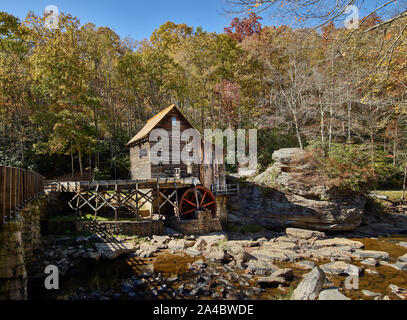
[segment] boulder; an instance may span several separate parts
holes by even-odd
[[[261,286],[262,287],[277,287],[280,285],[285,285],[286,283],[286,281],[284,277],[277,277],[271,276],[269,277],[265,277],[258,279],[257,284]]]
[[[328,274],[343,275],[359,275],[361,270],[356,266],[347,263],[343,261],[333,261],[333,262],[322,265],[320,267],[324,272]]]
[[[278,270],[278,267],[277,267],[271,263],[263,260],[252,259],[248,261],[246,271],[247,272],[251,274],[261,275],[265,275],[273,272]]]
[[[361,264],[369,266],[373,266],[374,267],[378,265],[378,263],[375,259],[371,258],[368,258],[366,259],[362,261],[361,260]]]
[[[171,240],[168,244],[168,249],[172,251],[181,251],[187,248],[187,241],[183,239],[178,239],[176,240]]]
[[[327,289],[321,291],[318,298],[320,300],[350,300],[350,299],[341,293],[340,293],[338,289]]]
[[[273,156],[276,162],[270,168],[258,175],[249,179],[240,186],[241,194],[231,196],[229,203],[229,209],[235,220],[243,224],[257,224],[266,228],[283,229],[288,227],[321,231],[336,231],[353,230],[361,224],[366,201],[365,196],[340,193],[334,188],[329,187],[329,182],[307,163],[307,158],[301,149],[283,149],[275,152]]]
[[[220,249],[216,249],[216,250],[207,251],[203,254],[205,258],[206,258],[211,261],[218,262],[224,261],[225,259],[225,254],[224,250]]]
[[[193,247],[196,250],[201,251],[206,247],[207,243],[205,240],[206,239],[201,238],[199,239],[198,240]]]
[[[160,244],[165,244],[169,242],[171,238],[168,236],[153,235],[152,240],[152,242]]]
[[[294,278],[294,274],[292,269],[288,268],[283,268],[285,269],[280,269],[276,271],[275,271],[269,276],[272,277],[281,277],[285,279],[286,280],[290,281]]]
[[[317,239],[321,239],[325,238],[325,233],[316,231],[300,229],[296,228],[287,228],[286,231],[287,236],[295,238],[308,240],[309,239],[313,238]]]
[[[305,151],[299,148],[284,148],[278,150],[273,153],[272,158],[275,162],[285,164],[289,164],[297,162],[303,158],[306,154]]]
[[[371,269],[365,269],[365,272],[368,274],[374,275],[378,275],[379,274],[378,271]]]
[[[237,260],[247,261],[248,260],[250,256],[249,255],[243,247],[239,246],[234,243],[229,243],[229,241],[226,245],[225,249],[226,253],[234,259]]]
[[[325,272],[318,267],[315,267],[311,272],[304,275],[303,279],[294,291],[292,295],[291,300],[315,300],[318,296],[324,285],[326,278]]]

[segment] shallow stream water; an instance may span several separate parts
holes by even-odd
[[[43,284],[31,281],[29,285],[29,299],[36,300],[53,300],[68,299],[79,291],[90,293],[94,292],[109,293],[111,297],[116,293],[115,299],[135,299],[121,292],[121,287],[125,281],[138,278],[143,274],[149,274],[147,287],[143,291],[142,299],[169,299],[180,298],[174,292],[182,285],[193,289],[200,274],[189,271],[189,264],[204,257],[192,257],[185,254],[173,254],[162,252],[151,258],[124,257],[111,261],[102,261],[97,264],[84,264],[60,281],[60,289],[56,291],[45,290]],[[207,279],[211,277],[212,293],[219,292],[219,299],[225,298],[222,294],[222,288],[232,288],[237,292],[251,292],[243,296],[247,299],[277,299],[288,298],[290,293],[298,284],[304,274],[310,271],[301,269],[294,263],[274,263],[280,267],[293,269],[295,276],[289,287],[257,290],[253,292],[252,288],[257,287],[256,281],[260,276],[249,276],[242,270],[229,271],[220,263],[208,263],[207,274]],[[363,295],[362,290],[382,293],[383,296],[392,293],[388,285],[393,284],[407,289],[407,271],[401,271],[389,266],[380,266],[373,268],[380,274],[374,275],[365,272],[359,279],[359,289],[348,290],[344,289],[339,290],[351,299],[372,299]],[[390,257],[389,263],[394,263],[399,256],[407,253],[407,248],[396,244],[401,241],[407,241],[407,235],[393,235],[388,237],[374,238],[364,238],[352,239],[364,243],[366,250],[373,250],[389,252]],[[346,276],[332,276],[328,275],[328,279],[338,288],[343,288]],[[176,276],[176,280],[165,284],[166,290],[160,290],[162,285],[160,279],[156,277],[160,273],[163,280]],[[190,299],[213,299],[211,295],[183,297]],[[152,290],[158,290],[158,294],[152,296],[148,293]],[[227,279],[228,284],[222,284],[218,279]],[[357,266],[361,266],[359,261],[352,261],[351,263]],[[317,266],[330,261],[317,261]],[[399,299],[392,294],[392,299]]]

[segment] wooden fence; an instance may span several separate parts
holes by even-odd
[[[0,166],[0,227],[6,222],[15,217],[17,212],[23,208],[28,203],[44,193],[44,177],[33,171],[23,169],[10,167]]]

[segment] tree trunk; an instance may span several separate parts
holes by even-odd
[[[351,144],[351,117],[352,103],[349,98],[347,110],[348,126],[347,139],[347,143],[350,144]]]
[[[82,181],[83,178],[83,170],[82,159],[82,155],[80,151],[78,157],[78,158],[80,170],[80,177]]]
[[[74,158],[72,150],[70,153],[71,157],[71,167],[72,175],[72,179],[74,179]]]
[[[325,142],[324,131],[325,121],[324,116],[324,112],[321,100],[320,98],[320,128],[321,144],[324,154],[325,152]]]
[[[398,136],[398,122],[396,119],[395,133],[393,145],[393,166],[396,166],[397,148],[397,146],[398,140],[397,142]]]
[[[300,149],[304,150],[303,149],[303,146],[299,130],[298,122],[297,117],[295,112],[293,113],[294,119],[295,128],[296,130],[296,134],[298,141]]]

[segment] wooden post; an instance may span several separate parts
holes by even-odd
[[[5,206],[5,200],[6,196],[5,183],[6,180],[5,171],[6,168],[4,166],[0,166],[0,227],[4,224],[5,220],[5,213],[6,215]]]
[[[136,219],[139,220],[139,205],[138,190],[138,183],[136,183]]]
[[[4,184],[5,193],[4,202],[4,208],[6,220],[7,221],[9,220],[10,216],[9,217],[11,206],[11,168],[9,167],[5,167],[5,172],[4,170],[5,175]]]

